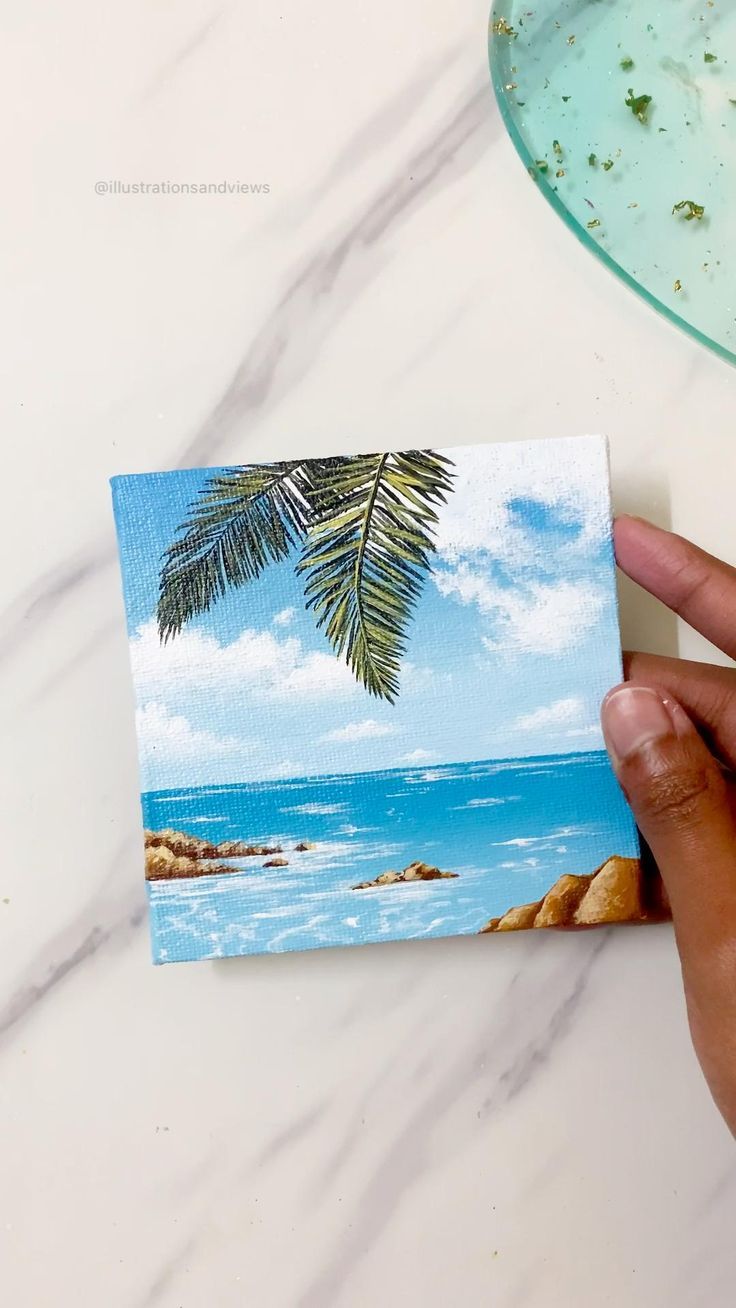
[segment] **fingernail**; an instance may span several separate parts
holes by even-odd
[[[658,692],[648,687],[624,686],[611,691],[603,702],[601,714],[604,733],[609,750],[617,761],[623,760],[653,742],[673,733],[676,729],[666,703]]]

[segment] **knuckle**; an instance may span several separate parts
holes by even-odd
[[[646,812],[652,819],[680,826],[692,825],[710,799],[711,785],[710,770],[705,766],[675,768],[649,778],[643,797]]]

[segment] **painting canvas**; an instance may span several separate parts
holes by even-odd
[[[580,438],[303,460],[117,477],[113,486],[135,694],[153,958],[162,962],[548,926],[650,920],[664,910],[642,879],[635,826],[604,752],[598,722],[599,701],[621,675],[605,440]]]

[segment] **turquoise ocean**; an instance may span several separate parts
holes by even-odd
[[[159,963],[370,942],[472,933],[510,907],[540,898],[561,873],[588,874],[611,855],[637,856],[638,842],[634,822],[603,752],[496,760],[154,792],[142,795],[144,822],[149,829],[175,828],[217,843],[227,839],[282,845],[288,867],[266,869],[264,856],[232,861],[234,872],[193,879],[147,883],[154,960]],[[392,868],[399,871],[416,859],[459,874],[457,879],[414,883],[357,891],[351,887]],[[317,848],[298,854],[293,847],[300,841],[314,842]]]

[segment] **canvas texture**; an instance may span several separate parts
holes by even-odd
[[[621,676],[606,445],[599,436],[291,461],[116,477],[112,482],[135,693],[144,829],[143,853],[155,963],[518,929],[651,921],[668,915],[660,884],[642,875],[636,827],[603,750],[598,714],[602,696]]]

